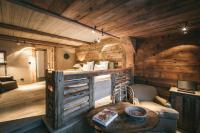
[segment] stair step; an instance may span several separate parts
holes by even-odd
[[[27,131],[37,127],[41,125],[43,123],[41,117],[42,119],[42,116],[38,116],[36,117],[25,118],[21,119],[12,121],[4,122],[0,123],[0,133],[2,132],[3,133],[23,133]]]

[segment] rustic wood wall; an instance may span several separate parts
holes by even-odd
[[[167,90],[172,86],[176,86],[177,80],[189,80],[196,81],[200,84],[200,47],[199,32],[192,32],[194,33],[189,33],[185,35],[180,33],[178,34],[174,34],[149,38],[141,40],[136,52],[135,59],[135,82],[146,83],[167,89],[165,92],[161,90],[161,92],[164,92],[163,95],[166,96],[169,94]]]
[[[80,47],[76,49],[77,61],[81,62],[94,61],[99,61],[106,60],[116,62],[120,63],[119,64],[119,66],[124,67],[125,65],[125,53],[121,45],[120,45],[118,40],[105,40],[95,44],[84,46],[80,46]]]
[[[77,62],[97,61],[100,61],[105,60],[114,62],[118,63],[119,67],[119,68],[132,67],[133,67],[133,60],[134,48],[132,47],[132,43],[129,38],[125,38],[119,39],[108,38],[108,39],[101,40],[101,42],[99,43],[89,45],[81,46],[76,49]]]

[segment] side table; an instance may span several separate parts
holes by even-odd
[[[89,112],[87,116],[87,121],[88,121],[90,126],[94,128],[96,131],[106,133],[129,133],[149,131],[155,127],[159,121],[159,117],[157,113],[150,110],[148,110],[148,112],[146,120],[143,122],[136,121],[134,120],[124,112],[124,109],[129,106],[134,106],[133,104],[126,102],[119,102],[121,103],[111,104],[94,109]],[[118,114],[119,116],[111,123],[106,127],[103,126],[93,121],[92,118],[93,116],[104,109],[106,108],[119,113]]]

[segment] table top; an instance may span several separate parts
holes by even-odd
[[[186,95],[196,96],[200,97],[200,91],[198,90],[199,91],[194,91],[194,95],[193,93],[189,93],[180,91],[179,92],[177,87],[171,87],[169,91],[172,92],[181,94]]]
[[[96,129],[97,131],[101,131],[107,133],[130,133],[147,131],[152,129],[156,126],[159,121],[159,117],[157,113],[152,111],[148,109],[147,108],[148,112],[146,120],[142,122],[136,121],[125,113],[125,108],[129,106],[134,106],[133,104],[126,102],[120,102],[122,103],[112,104],[111,104],[94,109],[89,112],[87,116],[87,119],[89,123],[89,125]],[[111,123],[106,127],[103,126],[93,121],[92,118],[93,116],[104,109],[106,108],[119,113],[118,114],[119,116]]]

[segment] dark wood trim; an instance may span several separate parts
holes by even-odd
[[[0,27],[8,29],[20,31],[25,32],[36,34],[40,35],[47,36],[59,39],[63,39],[68,41],[72,41],[85,44],[90,44],[90,42],[83,41],[67,37],[57,35],[44,32],[36,30],[26,28],[13,25],[2,23],[0,23]]]
[[[129,68],[124,68],[114,69],[104,70],[90,71],[85,71],[73,73],[66,73],[66,75],[64,70],[64,76],[69,76],[71,77],[76,76],[74,77],[78,76],[82,76],[80,75],[85,76],[96,76],[101,75],[112,74],[117,72],[126,71],[132,69],[131,67]]]
[[[23,41],[28,44],[32,44],[45,45],[45,43],[47,47],[47,45],[50,46],[50,45],[55,47],[56,46],[68,46],[74,48],[78,47],[79,46],[74,46],[65,44],[57,43],[45,41],[43,41],[32,39],[25,38],[19,37],[11,36],[0,34],[0,40],[5,40],[9,41],[18,42],[18,40]]]
[[[9,2],[25,7],[29,9],[32,9],[33,10],[47,15],[50,16],[57,18],[64,21],[69,22],[80,25],[84,27],[92,30],[94,28],[90,26],[82,23],[76,20],[70,19],[72,18],[65,17],[53,12],[47,10],[33,5],[29,3],[23,1],[9,0],[8,0]],[[120,39],[118,38],[120,37],[111,34],[104,31],[104,34],[112,37]],[[103,31],[97,29],[95,30],[101,34],[102,32]]]

